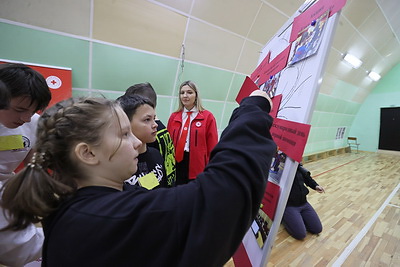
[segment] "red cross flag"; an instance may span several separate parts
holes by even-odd
[[[46,81],[52,94],[52,98],[50,102],[48,107],[49,107],[60,101],[72,97],[72,69],[68,68],[52,66],[42,65],[31,63],[0,59],[0,63],[21,63],[26,65],[37,71],[42,74]]]

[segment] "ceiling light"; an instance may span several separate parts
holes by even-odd
[[[344,58],[342,58],[354,68],[356,69],[360,67],[362,63],[362,61],[356,57],[350,54],[345,54]]]
[[[374,81],[378,81],[381,77],[378,73],[372,71],[368,73],[368,76]]]

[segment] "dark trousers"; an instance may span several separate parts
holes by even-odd
[[[187,184],[189,181],[189,152],[184,151],[183,159],[182,161],[178,163],[177,161],[176,165],[176,185]]]
[[[304,205],[300,206],[287,206],[285,210],[283,215],[282,222],[286,229],[289,234],[293,237],[300,240],[306,238],[307,231],[313,234],[319,234],[322,230],[322,225],[320,220],[317,214],[311,205],[307,201]]]

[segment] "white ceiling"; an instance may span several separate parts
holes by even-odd
[[[183,43],[186,47],[185,60],[248,75],[256,68],[262,48],[295,12],[303,4],[305,0],[112,0],[0,0],[0,18],[48,29],[143,50],[173,57],[181,57],[181,47]],[[384,76],[400,62],[400,44],[399,40],[400,22],[400,0],[348,0],[342,11],[329,55],[327,66],[320,92],[335,97],[339,95],[335,88],[345,91],[350,88],[353,93],[344,100],[362,103],[377,84],[367,77],[367,72],[374,71]],[[348,52],[363,60],[363,65],[358,69],[352,69],[342,61],[343,54]]]
[[[377,3],[387,20],[392,30],[396,36],[398,41],[400,40],[400,10],[399,5],[400,5],[398,0],[376,0]]]
[[[353,88],[357,88],[352,101],[362,103],[377,83],[367,78],[367,72],[372,71],[379,73],[382,77],[400,62],[400,42],[394,31],[400,31],[400,0],[348,0],[342,11],[330,53],[321,92],[330,95],[333,86],[339,82],[349,85]],[[161,0],[155,1],[149,0],[149,2],[180,12],[188,17],[193,25],[200,22],[204,25],[210,25],[215,28],[221,29],[245,39],[255,47],[248,46],[250,50],[264,45],[272,37],[303,3],[304,0],[208,0]],[[361,59],[363,63],[359,69],[352,69],[342,62],[343,54],[348,52]],[[205,62],[206,64],[218,66],[217,59],[206,59],[209,49],[205,55],[192,56],[192,60]],[[242,59],[237,62],[239,72],[250,71],[249,63]],[[213,36],[203,43],[204,46],[208,42],[213,43],[219,36]],[[196,34],[200,33],[202,29],[198,28]],[[226,47],[227,53],[230,47]],[[250,69],[254,70],[255,66]]]

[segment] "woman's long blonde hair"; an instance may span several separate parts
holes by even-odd
[[[180,96],[180,92],[183,86],[188,86],[193,90],[195,91],[196,95],[195,105],[198,110],[198,111],[202,111],[206,109],[202,106],[200,95],[199,97],[199,92],[196,85],[193,81],[189,80],[187,81],[185,81],[180,85],[178,93],[179,105],[178,109],[176,110],[177,112],[183,110],[184,106],[181,100]]]

